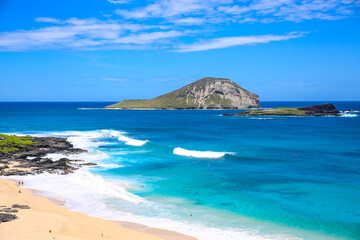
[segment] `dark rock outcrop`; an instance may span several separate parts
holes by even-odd
[[[27,205],[24,205],[14,204],[13,203],[12,208],[25,209],[29,209],[31,208]]]
[[[13,220],[18,218],[17,217],[17,216],[12,214],[0,213],[0,223],[4,222],[8,222]]]
[[[2,208],[1,210],[0,208],[0,212],[7,213],[14,213],[18,212],[18,210],[13,208]]]
[[[340,114],[339,110],[335,108],[335,106],[331,103],[326,103],[328,104],[316,105],[310,107],[306,107],[296,108],[299,110],[305,111],[307,115],[316,116],[339,116]]]

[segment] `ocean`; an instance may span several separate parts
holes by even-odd
[[[24,181],[26,187],[37,190],[43,195],[64,200],[69,209],[108,219],[141,223],[149,226],[178,231],[202,240],[267,239],[330,239],[360,239],[360,102],[332,102],[340,110],[352,109],[356,111],[343,113],[342,117],[225,117],[220,114],[239,112],[234,110],[117,110],[100,108],[113,103],[99,102],[0,102],[0,133],[7,133],[65,137],[77,147],[86,149],[90,152],[66,157],[98,163],[98,167],[85,167],[69,175],[44,174],[33,176],[15,177]],[[261,102],[261,106],[266,108],[311,106],[325,102]],[[65,156],[59,154],[50,154],[49,158],[58,159]]]

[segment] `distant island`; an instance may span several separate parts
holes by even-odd
[[[288,108],[278,108],[262,110],[255,110],[247,111],[239,113],[231,114],[225,114],[222,116],[340,116],[340,114],[339,110],[335,108],[335,106],[331,103],[326,103],[328,104],[310,106],[310,107]]]
[[[244,89],[234,82],[229,79],[223,78],[218,78],[206,77],[185,86],[172,92],[147,100],[127,100],[111,105],[104,107],[106,108],[119,109],[238,109],[259,108],[259,96]]]

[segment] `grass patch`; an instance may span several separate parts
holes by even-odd
[[[33,140],[34,139],[29,136],[22,136],[10,135],[0,134],[0,152],[5,152],[18,151],[20,147],[21,148],[25,147],[27,145],[34,144]]]
[[[168,93],[152,99],[146,100],[125,100],[119,103],[114,104],[106,107],[107,108],[119,108],[128,109],[126,108],[135,109],[177,109],[196,108],[197,106],[192,102],[193,98],[192,96],[186,97],[185,88],[181,88],[181,89]]]
[[[231,101],[228,99],[223,98],[220,96],[216,94],[211,94],[210,96],[205,102],[206,105],[211,108],[212,107],[217,107],[219,105],[224,108],[227,108],[231,106]]]
[[[274,116],[278,115],[283,116],[307,116],[306,111],[302,110],[299,110],[298,108],[274,108],[276,109],[258,110],[252,110],[237,114],[237,115],[254,116],[264,116],[268,115],[269,116],[274,115]]]

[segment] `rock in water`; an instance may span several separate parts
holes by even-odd
[[[259,96],[244,89],[229,79],[221,78],[215,78],[207,77],[194,82],[179,89],[174,91],[149,100],[127,100],[105,107],[108,108],[133,109],[234,109],[259,108]]]
[[[308,115],[317,116],[339,116],[340,114],[339,110],[335,108],[335,107],[332,103],[329,103],[321,105],[316,105],[309,107],[302,107],[297,109],[305,111]]]

